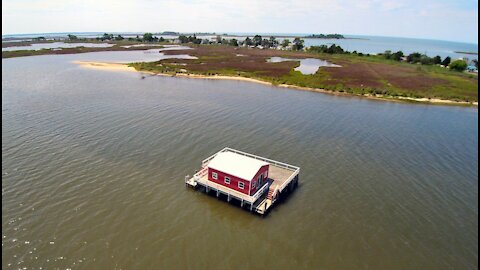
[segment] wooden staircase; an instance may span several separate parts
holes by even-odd
[[[276,195],[276,189],[275,189],[271,187],[270,187],[268,191],[267,198],[267,200],[269,200],[273,202],[276,198],[275,199]]]
[[[258,206],[256,211],[261,214],[265,214],[268,208],[276,201],[278,193],[276,192],[278,191],[277,189],[270,186],[266,197]]]

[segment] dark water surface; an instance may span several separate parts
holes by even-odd
[[[244,82],[155,77],[141,78],[140,74],[89,70],[69,63],[73,60],[131,59],[126,55],[112,53],[29,57],[2,60],[2,269],[57,269],[430,269],[476,269],[478,256],[478,108],[471,108],[402,104],[327,95],[267,86]],[[226,146],[293,164],[302,167],[299,188],[264,219],[214,198],[185,188],[184,176],[197,169],[201,160]]]

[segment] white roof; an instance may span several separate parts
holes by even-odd
[[[262,166],[269,165],[269,163],[262,161],[249,157],[235,153],[231,152],[220,152],[209,162],[208,167],[249,181],[252,180]]]

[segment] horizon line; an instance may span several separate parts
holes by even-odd
[[[400,38],[413,39],[424,40],[441,41],[461,43],[472,44],[478,46],[478,40],[477,43],[465,41],[450,40],[431,38],[408,37],[396,36],[375,35],[361,34],[352,34],[330,33],[298,33],[262,32],[221,32],[211,31],[213,32],[205,31],[196,31],[188,32],[172,31],[168,30],[163,32],[174,32],[180,34],[191,34],[202,33],[219,35],[226,34],[251,34],[255,35],[260,34],[270,34],[279,36],[282,35],[287,36],[291,35],[292,37],[301,35],[320,34],[340,34],[346,36],[384,37],[391,38]],[[8,33],[6,34],[2,33],[2,37],[10,35],[29,35],[52,34],[77,34],[82,33],[89,34],[87,33],[96,34],[101,33],[134,34],[141,34],[149,32],[141,31],[83,31],[63,31],[61,32],[41,32],[31,33]],[[157,31],[158,32],[150,32],[153,33],[161,33]]]

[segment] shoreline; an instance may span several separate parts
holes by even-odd
[[[109,71],[123,71],[134,72],[138,72],[135,68],[131,67],[130,68],[127,64],[117,63],[99,62],[83,61],[72,61],[72,63],[76,64],[82,67],[93,69],[97,69]]]
[[[153,75],[173,77],[177,77],[199,79],[226,80],[244,81],[266,85],[300,90],[314,92],[323,93],[332,95],[356,97],[395,102],[416,102],[425,104],[442,105],[478,106],[478,102],[472,102],[448,100],[433,98],[426,98],[396,97],[385,97],[381,95],[376,95],[374,96],[370,94],[360,95],[348,93],[315,88],[296,86],[297,85],[281,84],[276,85],[270,82],[264,81],[258,79],[236,76],[214,75],[203,75],[183,73],[170,74],[147,71],[139,71],[132,67],[128,66],[128,64],[120,63],[97,62],[85,61],[73,61],[73,63],[85,68],[119,72],[117,71],[134,72]]]

